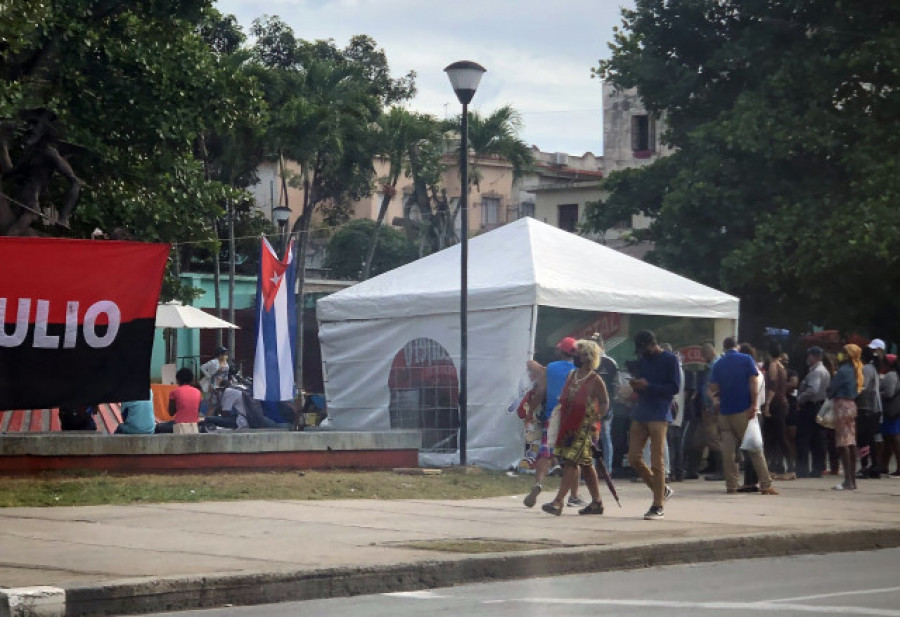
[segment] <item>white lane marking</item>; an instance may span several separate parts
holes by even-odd
[[[776,602],[776,603],[835,597],[850,595],[859,595],[885,593],[895,592],[900,591],[900,586],[896,587],[882,588],[873,589],[855,590],[822,594],[792,597],[772,600],[767,600],[764,602]]]
[[[401,592],[385,593],[381,595],[386,596],[413,599],[420,599],[424,600],[435,599],[441,599],[451,597],[434,593],[431,591],[423,590],[421,591]]]
[[[779,603],[699,602],[636,600],[536,598],[535,598],[523,598],[515,601],[526,603],[574,605],[611,605],[654,608],[673,608],[719,610],[737,610],[783,612],[804,612],[821,614],[860,615],[878,617],[900,617],[900,611],[896,610],[841,606],[817,606]]]

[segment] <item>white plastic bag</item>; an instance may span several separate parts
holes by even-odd
[[[752,452],[761,452],[763,449],[763,441],[758,415],[749,421],[741,444],[741,449]]]
[[[547,433],[548,437],[547,442],[552,451],[552,449],[555,445],[558,434],[560,422],[561,409],[558,403],[553,409],[547,425]]]

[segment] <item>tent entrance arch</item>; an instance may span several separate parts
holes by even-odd
[[[438,342],[429,338],[417,338],[409,341],[394,357],[390,369],[388,383],[390,394],[389,414],[392,429],[419,429],[422,435],[422,450],[430,452],[455,452],[458,447],[459,419],[457,370],[448,351]]]

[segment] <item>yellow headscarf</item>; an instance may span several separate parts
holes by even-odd
[[[857,382],[857,393],[861,392],[864,388],[863,365],[861,361],[861,348],[854,344],[848,344],[843,347],[843,350],[849,358],[854,368]]]

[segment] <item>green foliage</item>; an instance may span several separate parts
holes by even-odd
[[[468,111],[468,145],[475,158],[472,166],[471,181],[479,187],[478,159],[493,156],[502,157],[512,164],[514,178],[518,179],[533,171],[534,161],[532,150],[518,136],[522,127],[521,118],[512,106],[506,105],[485,116],[475,111]]]
[[[364,263],[368,256],[377,222],[367,219],[357,219],[350,222],[334,233],[328,244],[325,267],[330,269],[331,277],[347,280],[357,280],[364,267]],[[381,226],[378,236],[378,247],[371,265],[370,275],[375,276],[415,260],[417,256],[415,247],[411,245],[403,234],[388,226]]]
[[[175,242],[216,241],[212,222],[221,213],[226,200],[243,198],[232,187],[246,172],[210,173],[209,161],[194,152],[199,139],[208,135],[226,136],[235,126],[250,131],[263,112],[251,79],[227,56],[243,36],[233,26],[233,18],[223,18],[204,0],[168,0],[136,1],[70,0],[13,3],[0,21],[0,116],[14,122],[21,110],[44,106],[56,112],[63,131],[62,152],[84,184],[71,233],[59,228],[51,231],[85,237],[97,226],[107,230],[124,227],[136,240]],[[166,288],[177,295],[177,283]]]
[[[900,280],[896,244],[900,237],[899,134],[889,128],[900,125],[900,6],[890,3],[844,3],[839,10],[825,0],[794,0],[780,3],[695,0],[674,3],[651,0],[638,0],[633,11],[623,9],[623,25],[611,46],[614,54],[595,71],[621,88],[637,87],[648,110],[664,115],[669,128],[663,139],[678,149],[675,154],[648,167],[611,174],[604,184],[611,196],[587,215],[591,227],[599,232],[615,216],[641,212],[656,217],[646,237],[656,243],[650,258],[669,268],[740,295],[764,321],[802,328],[809,322],[898,336],[898,303],[891,291]]]

